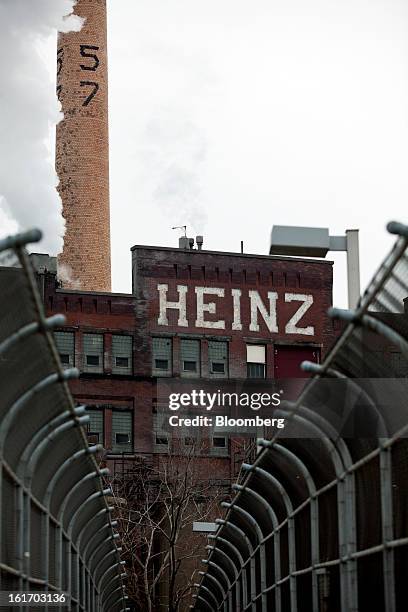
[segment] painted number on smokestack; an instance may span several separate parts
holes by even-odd
[[[58,80],[62,70],[63,66],[64,53],[64,49],[61,47],[57,52],[57,85],[56,90],[58,99],[60,100],[60,98],[62,90],[62,85],[58,83]]]
[[[99,84],[95,82],[87,81],[81,81],[80,84],[81,87],[88,86],[93,88],[91,92],[84,101],[82,105],[83,106],[88,106],[92,100],[96,95],[99,89]]]
[[[94,60],[94,64],[91,66],[87,66],[83,64],[80,65],[81,69],[91,71],[96,71],[100,63],[98,56],[94,53],[87,53],[87,50],[96,51],[100,50],[98,46],[88,45],[80,45],[80,53],[82,57],[87,58],[91,58]]]
[[[92,65],[79,64],[82,71],[89,71],[96,72],[100,64],[99,58],[95,52],[99,50],[99,46],[80,44],[80,53],[81,57],[86,58],[92,59],[93,61]],[[94,81],[81,81],[80,84],[81,87],[88,87],[93,88],[89,94],[85,99],[82,105],[84,107],[88,106],[96,95],[99,89],[99,84]]]

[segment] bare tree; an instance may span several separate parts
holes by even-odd
[[[123,558],[127,561],[128,583],[128,594],[140,610],[151,612],[165,611],[172,612],[181,612],[189,600],[196,570],[203,555],[205,542],[202,535],[193,533],[192,528],[193,521],[212,521],[219,513],[219,503],[225,496],[225,486],[210,476],[214,470],[214,459],[207,456],[201,443],[192,440],[186,445],[185,441],[173,440],[169,453],[152,455],[152,465],[142,464],[127,478],[114,478],[112,484],[117,517],[122,538]]]

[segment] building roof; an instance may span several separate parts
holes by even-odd
[[[184,253],[194,256],[195,255],[203,255],[207,254],[209,255],[230,256],[250,259],[277,260],[295,261],[320,264],[330,265],[332,266],[334,262],[330,260],[315,258],[297,257],[291,256],[269,255],[231,252],[227,251],[221,251],[190,249],[192,250],[181,249],[178,247],[170,247],[146,245],[135,245],[129,250],[134,251],[139,250],[163,251],[167,252]]]

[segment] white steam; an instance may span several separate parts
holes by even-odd
[[[71,14],[76,0],[0,0],[0,81],[1,85],[0,102],[0,236],[38,226],[45,234],[40,248],[54,255],[61,251],[64,223],[61,212],[61,202],[56,189],[58,181],[53,160],[50,156],[48,140],[50,133],[61,118],[60,106],[55,93],[55,83],[50,76],[50,71],[41,55],[41,45],[52,37],[56,40],[57,31],[80,30],[83,20]]]
[[[73,276],[73,272],[71,267],[67,264],[65,264],[58,262],[58,279],[62,282],[62,286],[68,286],[70,289],[79,290],[81,289],[81,283],[78,279]]]

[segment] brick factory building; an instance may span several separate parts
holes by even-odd
[[[66,365],[79,367],[81,378],[71,386],[77,400],[93,407],[89,438],[102,442],[113,461],[139,453],[158,453],[166,437],[155,431],[156,380],[165,377],[180,379],[243,379],[247,377],[282,378],[298,375],[297,365],[304,359],[319,360],[333,338],[332,324],[326,315],[332,297],[332,268],[330,262],[203,251],[200,242],[194,250],[188,238],[182,238],[180,249],[137,246],[132,249],[133,295],[111,294],[109,205],[108,66],[106,0],[78,0],[73,11],[85,20],[80,32],[59,33],[57,57],[57,91],[65,117],[56,128],[56,165],[66,227],[63,252],[59,257],[58,275],[64,285],[57,289],[55,273],[44,275],[44,297],[48,313],[63,312],[67,318],[67,326],[56,334],[58,347]],[[212,453],[223,458],[223,471],[231,476],[242,457],[217,439]],[[231,455],[229,470],[224,469]]]
[[[54,334],[63,366],[79,368],[80,378],[69,383],[76,402],[87,405],[90,418],[88,434],[90,444],[101,443],[104,447],[106,464],[119,482],[133,482],[150,466],[158,466],[191,443],[190,432],[180,429],[177,433],[181,447],[173,446],[172,436],[158,418],[159,381],[177,381],[182,384],[195,382],[196,389],[215,382],[219,387],[249,378],[268,385],[268,380],[302,376],[297,366],[305,359],[319,362],[337,335],[327,311],[332,303],[332,263],[326,261],[209,251],[191,248],[191,243],[181,239],[181,249],[140,245],[132,248],[132,294],[78,291],[61,286],[49,256],[32,255],[48,316],[61,312],[66,318],[66,325]],[[205,470],[204,478],[227,498],[243,461],[256,451],[254,439],[212,431],[203,433],[204,444],[196,458],[197,470]],[[182,572],[177,580],[187,583],[196,567],[196,559],[184,563]],[[164,602],[168,596],[168,581],[164,574],[157,591]],[[191,528],[183,534],[182,545],[190,546]]]
[[[55,334],[63,365],[79,368],[81,374],[79,379],[70,383],[76,400],[89,406],[91,415],[90,437],[94,443],[97,439],[107,449],[111,467],[122,470],[138,454],[162,453],[167,442],[155,430],[155,403],[157,399],[157,381],[162,378],[215,380],[255,378],[269,379],[299,377],[298,365],[305,359],[319,362],[336,335],[332,321],[326,314],[332,302],[332,263],[325,261],[219,252],[193,249],[146,246],[135,246],[132,250],[132,294],[90,292],[68,289],[58,284],[55,272],[44,272],[48,265],[41,258],[35,260],[41,282],[47,314],[63,313],[67,319],[67,325]],[[222,472],[226,478],[234,478],[235,466],[243,457],[235,457],[226,440],[215,440],[216,445],[209,452],[222,461]]]
[[[80,32],[60,33],[58,40],[57,71],[57,89],[65,119],[56,128],[56,165],[66,227],[63,251],[59,258],[58,274],[64,285],[57,288],[56,271],[42,275],[47,313],[63,312],[67,318],[67,326],[55,335],[64,364],[78,367],[82,376],[70,385],[77,400],[92,407],[89,439],[102,442],[116,471],[119,462],[125,472],[127,463],[139,453],[150,455],[166,451],[166,435],[156,430],[157,381],[163,378],[221,380],[256,378],[272,379],[299,376],[297,366],[304,358],[318,362],[333,338],[333,326],[326,314],[332,298],[332,267],[330,262],[204,251],[200,241],[195,250],[187,238],[181,238],[179,249],[139,246],[132,248],[132,295],[111,293],[109,208],[108,68],[106,0],[78,0],[73,11],[85,20]],[[209,450],[223,464],[218,467],[228,478],[233,477],[242,458],[240,449],[230,448],[225,440],[212,440]]]

